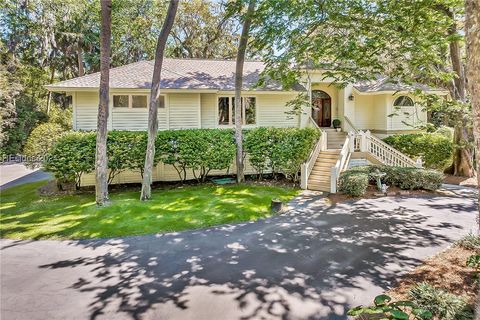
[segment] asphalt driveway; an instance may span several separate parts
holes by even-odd
[[[52,175],[43,171],[39,169],[33,169],[27,168],[24,164],[20,163],[9,163],[7,164],[0,164],[0,190],[1,190],[21,184],[26,183],[33,182],[50,179]]]
[[[89,241],[25,241],[1,240],[1,319],[345,319],[349,307],[370,302],[372,298],[390,287],[397,276],[419,264],[426,257],[434,254],[475,228],[476,199],[459,194],[458,196],[429,198],[385,198],[361,201],[329,207],[317,196],[305,196],[297,199],[292,210],[285,214],[257,222],[229,225],[204,230],[158,235]]]

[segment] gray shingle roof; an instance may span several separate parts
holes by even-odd
[[[189,59],[179,59],[165,58],[162,67],[161,84],[161,88],[166,89],[209,89],[230,91],[235,89],[235,66],[236,62],[232,60],[211,60]],[[154,61],[142,61],[115,68],[110,69],[110,88],[127,88],[150,89],[152,76],[154,65]],[[259,90],[278,91],[283,89],[279,83],[271,81],[267,83],[261,88],[254,88],[264,67],[263,62],[246,61],[244,65],[244,71],[243,90]],[[99,85],[100,73],[95,73],[60,82],[46,86],[50,89],[61,88],[98,88]]]
[[[442,90],[432,88],[425,85],[419,84],[409,85],[401,83],[395,81],[390,78],[386,77],[379,77],[378,79],[359,82],[355,83],[353,87],[362,93],[389,92],[402,91],[411,91],[417,89],[425,91],[440,91]]]

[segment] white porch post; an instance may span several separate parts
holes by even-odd
[[[367,151],[367,147],[366,134],[364,131],[360,131],[359,133],[360,137],[360,152],[365,152]]]
[[[423,168],[423,161],[421,156],[417,158],[416,163],[416,167],[421,168]]]
[[[331,176],[330,183],[331,181],[330,192],[332,193],[336,193],[337,191],[337,186],[338,174],[337,169],[336,167],[332,167],[331,170]]]
[[[354,132],[351,131],[348,133],[349,137],[349,144],[350,144],[349,146],[350,152],[354,152],[355,146],[355,136]]]
[[[307,164],[303,163],[301,165],[301,184],[300,182],[301,189],[306,190],[308,186],[307,183],[308,183],[307,174],[307,170],[306,165]]]

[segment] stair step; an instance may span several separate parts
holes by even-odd
[[[335,165],[337,161],[335,158],[335,160],[327,161],[326,160],[322,161],[322,159],[317,159],[317,160],[314,165],[314,167],[318,166],[325,167],[330,167]]]
[[[331,174],[330,170],[312,170],[311,174],[309,175],[312,176],[330,176]]]
[[[337,154],[333,154],[335,155],[320,155],[317,157],[317,161],[318,159],[329,160],[335,160],[339,158],[339,155]]]
[[[330,192],[330,185],[321,185],[313,184],[308,186],[308,189],[316,191],[319,191]]]

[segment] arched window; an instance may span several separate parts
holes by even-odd
[[[414,106],[414,102],[413,101],[410,97],[406,96],[399,96],[399,97],[395,99],[394,104],[395,107],[412,107]]]

